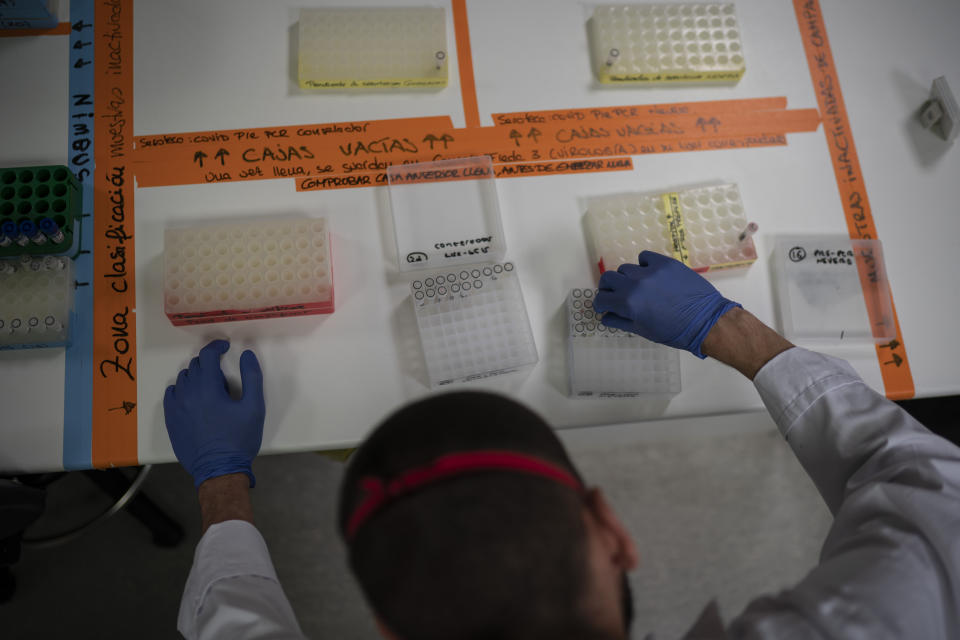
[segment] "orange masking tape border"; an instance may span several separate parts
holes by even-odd
[[[495,178],[527,177],[613,171],[628,171],[634,169],[631,157],[581,159],[566,161],[520,163],[499,163],[493,165]],[[310,176],[296,181],[296,191],[311,191],[382,186],[388,185],[387,175],[385,171],[344,175]],[[463,176],[432,177],[426,176],[421,179],[412,179],[411,182],[438,182],[477,179],[477,176]]]
[[[426,116],[420,117],[326,123],[316,123],[270,127],[262,127],[222,130],[213,130],[138,136],[134,137],[136,159],[140,161],[182,153],[184,149],[190,151],[216,149],[224,144],[240,144],[250,148],[265,147],[281,147],[285,145],[319,141],[336,143],[357,138],[370,140],[392,135],[417,127],[424,130],[448,130],[453,128],[450,116]]]
[[[621,118],[598,122],[554,122],[494,127],[488,138],[502,131],[508,131],[509,140],[500,139],[500,150],[511,150],[571,144],[579,145],[610,141],[639,144],[659,142],[670,139],[701,139],[718,136],[733,136],[757,134],[771,131],[789,133],[816,131],[820,122],[820,116],[816,109],[798,109],[710,115],[687,114],[668,117],[650,117]]]
[[[821,120],[816,108],[719,114],[714,116],[690,114],[619,119],[601,123],[550,122],[545,124],[455,129],[437,127],[435,121],[402,120],[375,134],[355,133],[345,136],[308,138],[300,136],[258,140],[239,138],[232,132],[203,132],[203,146],[176,144],[136,152],[137,186],[148,187],[328,175],[332,176],[383,171],[390,165],[489,154],[495,162],[540,162],[602,157],[642,155],[651,153],[765,146],[781,142],[764,137],[771,132],[783,134],[816,130]],[[752,136],[753,140],[741,145],[715,146],[712,141],[741,139]],[[198,139],[194,134],[171,134],[161,137],[175,141]]]
[[[497,178],[521,177],[629,170],[633,169],[633,159],[627,155],[622,157],[589,158],[553,161],[494,163],[494,171]],[[313,191],[384,186],[388,184],[386,171],[374,171],[358,173],[300,177],[296,182],[296,191]],[[691,150],[711,150],[748,148],[772,146],[785,146],[787,143],[785,134],[764,134],[760,136],[747,136],[723,138],[713,138],[695,141],[696,149],[683,149],[683,141],[674,141],[670,144],[662,145],[652,153],[667,153]]]
[[[467,12],[466,0],[452,0],[451,6],[453,18],[458,61],[459,76],[466,128],[481,127],[475,82]]]
[[[137,338],[134,243],[134,173],[132,164],[133,136],[133,0],[112,0],[96,4],[94,17],[95,43],[95,63],[94,107],[97,114],[95,126],[95,150],[93,240],[93,367],[92,465],[97,468],[136,465],[138,461],[137,436]]]
[[[787,97],[780,97],[655,104],[561,109],[553,110],[510,112],[493,114],[494,126],[508,126],[518,124],[533,124],[551,121],[581,121],[590,120],[601,121],[640,117],[711,114],[715,115],[720,113],[774,110],[784,110],[787,105]]]
[[[812,80],[824,122],[824,131],[831,158],[849,232],[851,239],[878,239],[862,173],[820,5],[818,0],[793,0],[794,6]],[[894,319],[896,327],[896,338],[889,343],[877,345],[876,350],[887,397],[896,400],[914,397],[915,388],[904,342],[894,306]],[[867,299],[867,313],[873,316],[872,310],[880,306],[876,300]],[[871,289],[865,287],[864,294],[868,298],[875,295]],[[871,322],[876,322],[877,318],[871,317]],[[861,272],[861,279],[868,277]]]

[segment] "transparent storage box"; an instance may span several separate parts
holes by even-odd
[[[512,262],[479,265],[465,268],[420,274],[411,282],[410,289],[431,386],[436,387],[452,383],[476,380],[514,371],[534,364],[539,360],[519,281]]]
[[[845,342],[888,342],[896,336],[891,300],[881,244],[879,240],[851,240],[847,235],[801,235],[777,236],[775,243],[773,266],[779,315],[785,337],[797,341],[836,343]]]
[[[403,165],[392,165],[387,172],[399,267],[401,271],[431,268],[443,268],[465,264],[501,261],[507,249],[502,229],[496,184],[491,158],[482,156]]]
[[[571,395],[577,397],[631,398],[650,393],[675,394],[681,391],[679,350],[655,343],[635,334],[607,327],[601,323],[601,315],[592,308],[597,290],[574,288],[567,299],[568,341],[568,371]]]

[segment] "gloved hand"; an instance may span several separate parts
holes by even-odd
[[[251,465],[261,446],[265,414],[265,406],[260,365],[254,353],[248,350],[243,352],[240,359],[242,394],[241,400],[232,400],[220,364],[220,356],[229,349],[229,341],[215,340],[205,346],[190,363],[188,369],[180,371],[175,386],[168,386],[164,398],[164,412],[167,431],[176,456],[185,469],[192,475],[196,488],[207,479],[228,474],[242,472],[249,476],[251,488],[256,484]]]
[[[700,349],[703,341],[711,329],[722,315],[739,304],[726,299],[704,278],[679,261],[651,251],[643,251],[639,256],[638,264],[622,264],[617,271],[606,271],[600,278],[599,291],[594,301],[595,311],[605,314],[601,320],[604,325],[638,334],[652,341],[689,351],[701,359],[705,358]]]

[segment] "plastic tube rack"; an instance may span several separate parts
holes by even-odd
[[[634,4],[604,5],[596,7],[588,23],[594,67],[598,80],[603,83],[737,83],[746,71],[739,28],[733,4],[696,3],[686,4],[665,4]]]
[[[646,393],[679,393],[681,389],[679,351],[652,342],[640,336],[604,326],[600,321],[601,315],[593,310],[594,289],[572,289],[567,301],[567,313],[569,333],[568,369],[571,396],[634,397]]]
[[[74,241],[79,237],[81,209],[81,191],[79,183],[67,167],[60,165],[44,166],[0,168],[0,258],[27,254],[32,255],[56,255],[71,254],[79,250],[79,242]]]
[[[71,313],[73,308],[75,286],[72,260],[65,257],[34,257],[22,256],[21,258],[0,260],[0,349],[46,347],[67,345],[70,341]]]
[[[448,74],[445,12],[443,8],[416,7],[412,8],[343,8],[301,9],[299,24],[299,51],[298,74],[300,87],[307,89],[446,87]]]
[[[538,357],[517,274],[512,262],[485,264],[439,272],[414,280],[411,284],[411,293],[430,382],[434,387],[460,381],[474,380],[509,372],[537,362]]]
[[[590,201],[586,218],[601,272],[626,263],[635,263],[640,252],[650,250],[677,258],[698,272],[725,268],[750,266],[758,257],[752,235],[756,227],[747,221],[737,184],[724,184],[656,195],[632,194],[596,198]]]
[[[174,325],[182,325],[327,313],[334,312],[334,289],[329,236],[324,218],[281,218],[244,222],[235,222],[165,230],[164,243],[164,297],[165,313]]]

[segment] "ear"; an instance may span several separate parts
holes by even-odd
[[[400,640],[399,636],[398,636],[391,631],[379,616],[375,614],[374,619],[379,632],[385,640]]]
[[[615,513],[599,488],[591,488],[585,495],[585,504],[589,513],[595,520],[603,534],[603,538],[611,553],[611,557],[623,570],[628,571],[637,567],[639,559],[635,544],[631,536]]]

